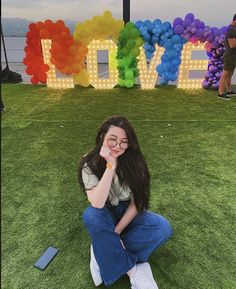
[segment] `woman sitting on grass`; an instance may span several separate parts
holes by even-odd
[[[134,130],[129,122],[126,118],[119,116],[112,116],[101,125],[96,138],[96,145],[94,149],[82,158],[79,165],[79,182],[86,194],[91,205],[85,211],[83,215],[83,220],[92,241],[90,268],[93,280],[96,286],[100,285],[103,281],[106,286],[111,284],[118,280],[122,275],[126,274],[130,277],[131,288],[136,289],[154,289],[158,288],[153,276],[149,263],[147,261],[151,253],[163,244],[170,238],[172,230],[168,221],[163,217],[147,210],[149,201],[149,196],[150,176],[146,162],[140,150],[137,138]]]

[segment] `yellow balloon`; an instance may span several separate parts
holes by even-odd
[[[91,20],[86,20],[86,21],[82,23],[78,23],[75,27],[75,32],[74,30],[73,36],[76,42],[80,41],[81,42],[87,45],[94,39],[99,39],[103,40],[109,39],[118,40],[119,35],[120,31],[124,26],[124,24],[123,20],[117,20],[113,18],[111,12],[109,11],[105,11],[102,16],[93,16]]]
[[[78,74],[74,74],[73,77],[76,83],[84,87],[88,87],[89,85],[89,76],[86,70],[84,69]]]

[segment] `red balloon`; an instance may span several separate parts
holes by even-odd
[[[32,75],[33,74],[32,67],[28,66],[30,67],[27,67],[25,71],[28,75]]]
[[[58,20],[56,23],[59,28],[64,28],[65,26],[65,24],[63,20]]]
[[[37,22],[36,25],[37,30],[45,29],[44,28],[44,23],[40,22]]]
[[[34,64],[32,68],[32,71],[34,75],[38,74],[40,71],[40,65],[36,64]]]
[[[50,70],[50,66],[46,64],[43,64],[41,67],[44,72],[46,72]]]
[[[44,29],[41,29],[39,33],[40,34],[40,38],[43,39],[49,39],[50,38],[50,34],[48,30]]]
[[[53,24],[52,20],[48,19],[44,22],[46,24],[44,25],[49,25],[49,26]]]
[[[39,79],[37,77],[33,76],[31,79],[31,83],[35,85],[37,85],[39,83]]]
[[[38,78],[41,83],[45,83],[47,79],[47,74],[45,72],[41,71],[38,75]]]
[[[29,30],[34,31],[36,30],[36,24],[34,23],[30,23],[28,27],[29,27]]]

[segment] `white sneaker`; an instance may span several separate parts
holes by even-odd
[[[94,255],[93,248],[91,244],[90,251],[91,256],[90,263],[90,270],[95,286],[98,286],[103,283],[102,278],[100,272],[100,270]]]
[[[151,268],[148,262],[144,262],[146,263],[136,264],[136,269],[134,273],[132,275],[130,279],[131,285],[131,289],[158,289],[158,287],[153,277],[152,273]]]

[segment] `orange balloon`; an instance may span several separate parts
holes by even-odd
[[[66,58],[66,55],[65,54],[60,52],[61,53],[56,54],[56,56],[55,56],[57,60],[57,61],[62,62],[64,63]]]

